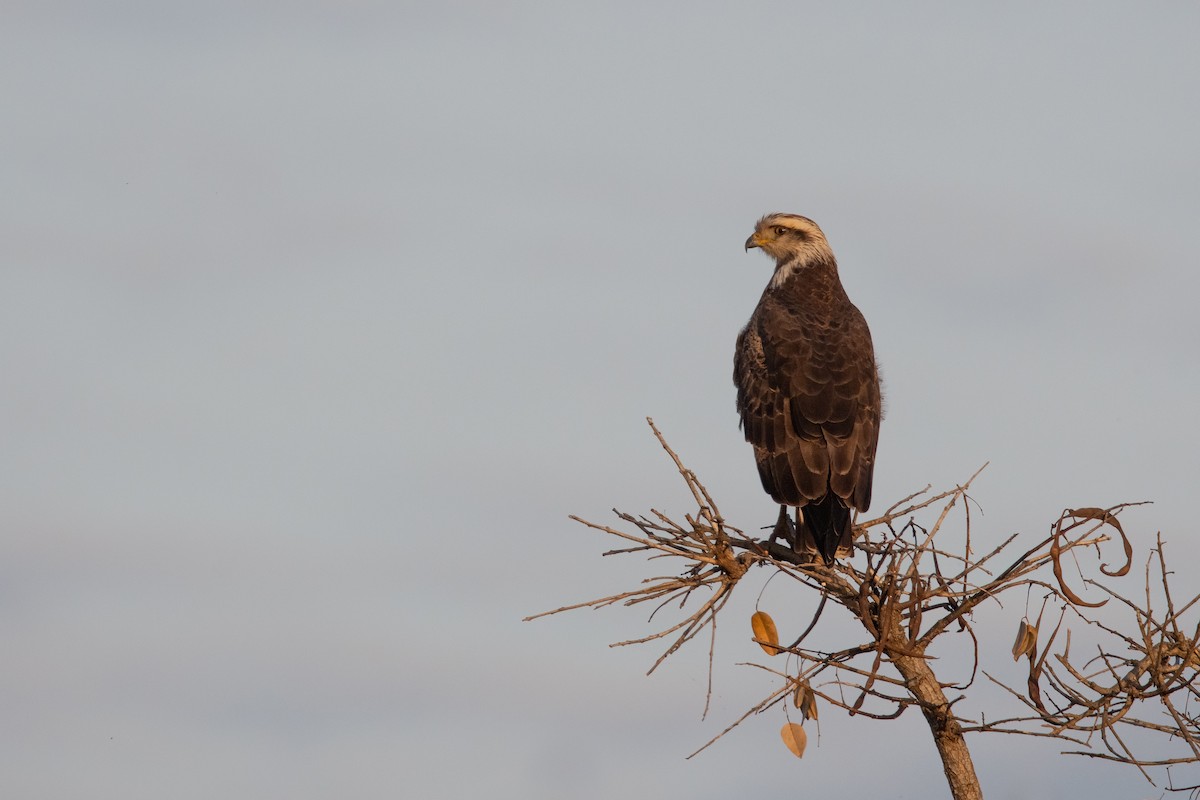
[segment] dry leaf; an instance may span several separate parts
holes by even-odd
[[[774,622],[770,615],[762,611],[757,611],[752,616],[751,622],[754,636],[764,651],[769,655],[777,655],[783,650],[779,646],[779,639],[777,630]]]
[[[1097,521],[1104,525],[1110,526],[1120,534],[1124,548],[1126,563],[1115,570],[1110,570],[1107,564],[1100,564],[1100,571],[1107,576],[1118,577],[1127,574],[1131,566],[1133,553],[1132,546],[1121,525],[1114,515],[1106,509],[1090,508],[1066,509],[1055,524],[1049,553],[1053,569],[1061,594],[1074,605],[1087,608],[1097,608],[1107,604],[1108,598],[1093,603],[1085,601],[1070,589],[1065,583],[1060,559],[1063,552],[1062,540],[1067,540],[1067,550],[1079,541],[1068,540],[1068,533],[1083,524],[1087,520]],[[1075,520],[1067,525],[1067,519]]]
[[[810,689],[805,699],[805,704],[801,710],[806,719],[816,720],[819,716],[815,693]]]
[[[1029,655],[1031,659],[1036,651],[1037,635],[1038,631],[1036,626],[1030,625],[1026,620],[1022,620],[1020,624],[1017,636],[1012,649],[1014,661],[1017,661],[1023,655]]]
[[[793,699],[795,707],[800,709],[806,719],[818,719],[818,712],[816,702],[816,697],[808,681],[804,681],[797,684]]]
[[[1133,551],[1132,546],[1120,523],[1115,516],[1106,510],[1097,508],[1082,508],[1078,509],[1069,509],[1065,512],[1078,519],[1089,519],[1096,520],[1113,527],[1121,535],[1126,560],[1125,564],[1114,571],[1110,571],[1107,564],[1102,564],[1100,569],[1103,574],[1113,577],[1119,577],[1128,573],[1132,564]]]
[[[807,735],[802,726],[795,723],[786,723],[781,730],[781,737],[790,751],[799,758],[803,757],[807,741]]]

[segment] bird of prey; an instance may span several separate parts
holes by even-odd
[[[870,504],[874,463],[882,411],[880,381],[869,329],[861,312],[851,303],[840,281],[833,252],[818,224],[803,216],[777,213],[762,217],[745,244],[746,249],[759,248],[776,260],[774,273],[746,327],[738,335],[734,360],[737,407],[746,441],[752,444],[763,488],[781,507],[775,535],[785,535],[799,553],[819,553],[827,565],[852,552],[851,508],[864,512]],[[786,507],[797,507],[795,539]]]

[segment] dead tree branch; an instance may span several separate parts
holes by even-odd
[[[571,519],[628,544],[605,555],[635,553],[680,561],[675,575],[647,579],[639,588],[533,615],[527,620],[580,608],[655,603],[656,609],[675,604],[684,615],[654,633],[612,645],[668,642],[649,671],[708,627],[714,636],[716,620],[739,582],[758,566],[821,594],[812,622],[791,645],[782,645],[769,614],[755,613],[755,641],[770,655],[786,655],[787,670],[770,670],[782,684],[700,749],[707,748],[745,720],[792,698],[808,717],[816,715],[817,699],[852,714],[892,720],[916,705],[928,723],[955,799],[982,797],[964,735],[998,733],[1059,738],[1083,748],[1069,753],[1134,765],[1151,781],[1150,769],[1200,763],[1200,690],[1197,685],[1200,595],[1177,605],[1161,536],[1145,562],[1143,595],[1134,600],[1102,581],[1129,573],[1136,551],[1118,516],[1136,503],[1066,509],[1043,538],[1013,557],[1014,534],[979,556],[973,548],[969,490],[986,465],[961,485],[930,496],[928,486],[891,506],[882,516],[856,524],[855,557],[829,566],[782,543],[753,538],[727,523],[709,492],[648,419],[654,435],[674,463],[698,508],[680,522],[655,509],[640,517],[613,509],[623,528]],[[1036,621],[1022,620],[1012,656],[1028,660],[1024,686],[1010,686],[988,669],[983,675],[1006,690],[1023,712],[991,720],[968,718],[956,711],[979,670],[980,648],[975,611],[1014,592],[1043,598]],[[935,674],[928,650],[942,639],[969,642],[974,666],[965,680],[948,682]],[[805,646],[830,600],[858,624],[837,631],[851,640],[828,650]],[[1115,568],[1099,561],[1100,545],[1116,539],[1122,543],[1123,562]],[[1161,735],[1176,747],[1170,755],[1147,750],[1146,736]],[[1122,624],[1094,614],[1111,601],[1127,618]],[[1088,639],[1087,655],[1071,653],[1072,633]],[[1047,636],[1041,630],[1048,610],[1059,619]],[[1093,568],[1081,566],[1093,550]]]

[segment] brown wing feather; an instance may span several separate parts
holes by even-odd
[[[779,367],[770,363],[776,357],[764,341],[764,332],[770,336],[771,323],[761,324],[767,316],[761,303],[759,309],[739,336],[735,352],[734,380],[738,388],[737,405],[746,439],[753,445],[764,490],[778,502],[788,505],[801,505],[826,494],[828,467],[819,448],[815,447],[820,434],[819,429],[808,431],[818,437],[798,435],[793,423],[793,399],[778,379]]]

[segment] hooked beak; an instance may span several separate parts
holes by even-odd
[[[758,233],[756,233],[751,235],[745,242],[745,251],[749,252],[749,249],[762,247],[758,238]]]

